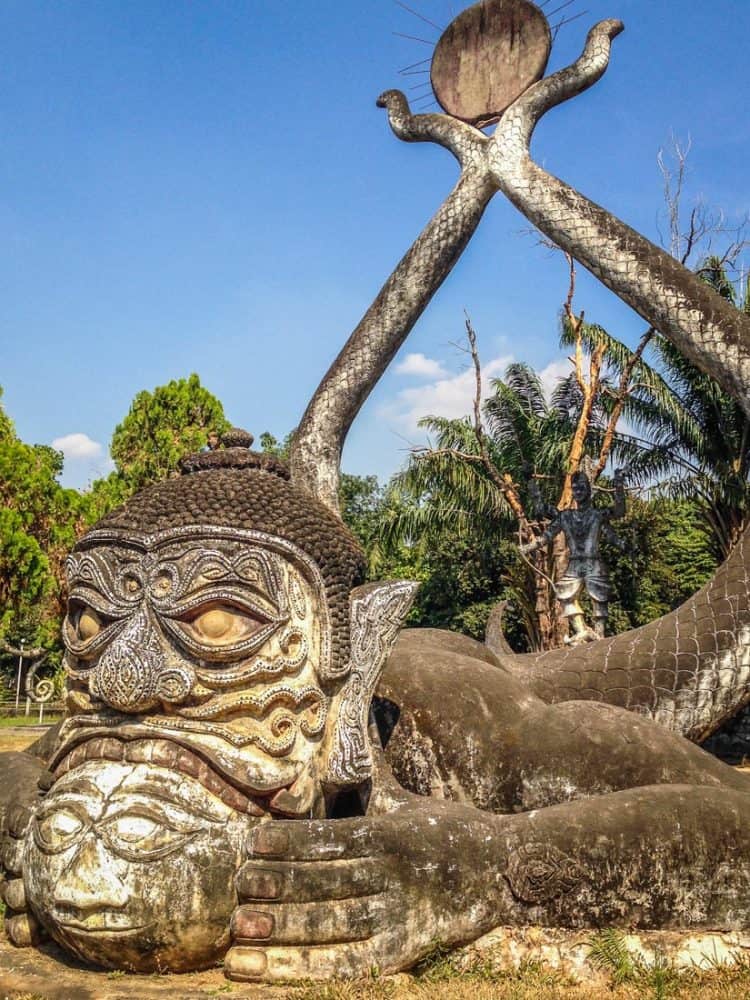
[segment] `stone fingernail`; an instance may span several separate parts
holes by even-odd
[[[13,879],[4,883],[2,890],[2,895],[5,903],[11,910],[22,911],[26,909],[26,901],[24,883],[22,879]]]
[[[286,830],[271,822],[259,826],[251,832],[248,838],[248,853],[270,856],[284,856],[289,848],[289,836]]]
[[[7,819],[7,823],[8,831],[12,837],[21,838],[24,834],[29,822],[31,818],[31,812],[27,807],[19,805],[13,805],[8,812]]]
[[[52,786],[54,782],[54,776],[49,770],[45,770],[40,773],[37,784],[39,789],[43,791],[48,791]]]
[[[282,894],[283,880],[281,873],[269,870],[255,870],[249,872],[243,872],[240,876],[238,888],[241,896],[253,899],[277,899]]]
[[[235,937],[244,939],[259,940],[270,938],[274,931],[275,923],[273,915],[247,907],[241,906],[234,913],[232,919],[232,929]]]
[[[266,974],[268,965],[267,956],[263,950],[252,948],[244,948],[240,946],[232,947],[226,956],[224,970],[226,975],[230,980],[241,981],[259,979]]]

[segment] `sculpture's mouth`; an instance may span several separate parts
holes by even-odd
[[[90,760],[151,764],[188,775],[237,812],[259,817],[271,814],[290,816],[309,815],[319,794],[319,789],[310,769],[297,760],[260,760],[244,751],[228,748],[215,739],[200,739],[181,731],[171,731],[164,725],[153,725],[147,722],[130,722],[102,725],[103,719],[73,719],[48,766],[56,779]]]
[[[117,914],[104,914],[85,920],[63,919],[52,910],[51,915],[61,930],[74,935],[85,935],[86,937],[109,936],[115,935],[119,937],[124,937],[138,935],[148,931],[154,924],[133,925],[129,924],[125,925],[116,920]]]

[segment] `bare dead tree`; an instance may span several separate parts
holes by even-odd
[[[700,260],[715,255],[721,267],[731,272],[737,270],[740,257],[750,244],[748,236],[750,217],[747,213],[735,223],[730,223],[722,210],[710,208],[701,198],[697,200],[685,217],[684,206],[685,185],[689,170],[688,161],[692,146],[690,135],[684,142],[672,133],[667,147],[662,147],[657,154],[656,161],[663,180],[664,208],[656,220],[662,246],[684,266],[695,267]]]

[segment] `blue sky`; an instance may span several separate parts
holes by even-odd
[[[397,70],[430,55],[430,45],[396,36],[397,31],[434,41],[438,34],[389,0],[130,0],[126,3],[68,0],[2,0],[0,7],[0,325],[4,402],[25,441],[47,443],[67,438],[66,483],[79,486],[106,468],[108,439],[136,392],[194,372],[221,398],[230,419],[258,434],[267,428],[280,437],[295,425],[317,382],[397,261],[453,186],[457,166],[442,148],[400,143],[374,100],[384,88],[414,84]],[[595,88],[546,117],[535,137],[534,156],[567,181],[654,239],[663,195],[654,157],[672,133],[692,140],[687,201],[699,196],[734,219],[750,209],[747,177],[750,4],[665,0],[575,0],[565,13],[589,12],[560,31],[550,69],[575,59],[590,24],[603,17],[621,17],[627,30],[616,40],[610,70]],[[346,447],[344,469],[386,475],[403,463],[417,416],[433,411],[459,412],[469,399],[463,359],[451,343],[461,339],[464,307],[472,314],[487,374],[499,374],[511,358],[558,370],[558,314],[566,289],[565,265],[520,234],[524,220],[498,195],[470,246],[360,415]],[[643,324],[588,276],[581,276],[576,301],[590,319],[633,342]],[[410,5],[443,26],[462,5],[445,0],[410,0]]]

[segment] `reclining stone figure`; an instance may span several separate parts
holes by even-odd
[[[184,970],[223,961],[230,979],[258,980],[362,975],[408,968],[438,940],[449,947],[471,940],[496,925],[734,928],[750,926],[750,787],[746,779],[684,738],[705,734],[747,701],[749,616],[743,542],[705,590],[652,628],[534,657],[501,656],[465,637],[433,630],[399,630],[415,590],[407,580],[364,585],[362,553],[336,513],[338,468],[342,442],[357,411],[472,234],[492,193],[501,190],[748,406],[750,323],[655,247],[532,163],[527,146],[534,123],[547,108],[583,90],[604,72],[618,21],[595,26],[579,62],[515,95],[491,137],[448,114],[411,116],[404,95],[389,91],[381,100],[399,137],[440,142],[455,152],[464,168],[457,187],[397,268],[322,382],[297,429],[290,466],[250,451],[241,432],[230,434],[222,447],[186,459],[182,476],[148,488],[108,515],[78,542],[68,562],[69,606],[64,628],[68,685],[66,720],[28,754],[5,754],[0,762],[6,931],[15,944],[34,944],[44,932],[85,962],[112,968]]]

